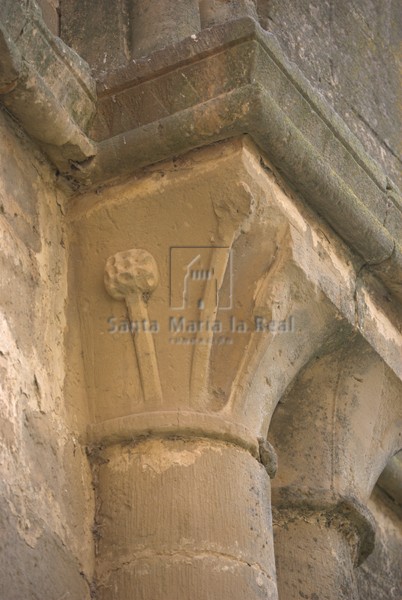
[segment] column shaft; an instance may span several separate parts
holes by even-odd
[[[304,598],[311,600],[358,600],[358,594],[356,586],[350,541],[347,536],[348,528],[343,531],[341,522],[335,522],[331,524],[322,519],[320,515],[310,516],[305,520],[300,514],[295,520],[288,520],[280,525],[275,526],[275,549],[278,583],[278,591],[280,600],[300,600]]]
[[[180,599],[207,600],[214,598],[221,600],[277,600],[270,505],[270,481],[265,469],[250,453],[232,444],[214,440],[151,439],[136,444],[110,447],[104,451],[97,470],[98,492],[97,531],[99,535],[97,573],[99,600],[174,600]]]

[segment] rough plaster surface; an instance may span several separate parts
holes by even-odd
[[[66,241],[61,210],[62,200],[54,185],[54,177],[41,156],[23,137],[4,114],[0,112],[0,135],[2,142],[0,161],[0,404],[0,565],[0,597],[4,600],[64,599],[81,600],[88,599],[92,565],[92,517],[91,478],[85,454],[78,440],[79,429],[71,407],[66,405],[64,393],[65,366],[64,335],[66,326],[65,303],[67,293],[66,270]]]

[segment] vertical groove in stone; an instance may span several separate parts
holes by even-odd
[[[248,16],[258,20],[255,0],[200,0],[200,15],[202,28],[207,28],[220,23]]]
[[[200,20],[198,0],[151,0],[129,0],[129,7],[131,28],[132,52],[134,57],[146,56],[152,52],[179,41],[200,31]]]

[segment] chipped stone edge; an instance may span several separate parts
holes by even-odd
[[[0,71],[2,75],[0,82],[0,101],[6,109],[23,127],[29,136],[35,139],[59,171],[67,174],[81,163],[90,160],[96,153],[96,144],[88,138],[84,130],[89,126],[96,109],[96,87],[88,66],[75,52],[49,31],[42,18],[41,12],[35,2],[30,2],[26,9],[24,31],[18,40],[13,40],[4,23],[0,23]],[[59,74],[58,80],[53,83],[46,75],[43,69],[51,68]],[[39,39],[40,50],[37,56],[27,56],[28,48],[31,54]],[[41,63],[41,54],[45,48],[46,60],[45,68]],[[79,124],[73,116],[79,105]],[[81,104],[85,106],[85,110],[81,110]]]

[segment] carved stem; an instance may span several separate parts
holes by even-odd
[[[147,330],[139,333],[133,333],[134,342],[135,346],[141,381],[145,402],[151,401],[161,403],[163,399],[158,367],[153,337],[153,334]],[[135,320],[149,322],[149,319],[147,307],[140,292],[134,292],[125,298],[130,322],[137,321]]]
[[[137,321],[149,323],[149,318],[145,297],[150,295],[157,285],[158,281],[158,270],[154,259],[146,250],[131,250],[124,252],[118,253],[108,259],[105,270],[105,286],[110,295],[117,300],[125,299],[130,323]],[[141,332],[133,333],[134,342],[139,370],[144,399],[146,403],[156,403],[161,404],[163,399],[158,366],[152,333],[146,327]]]
[[[192,401],[200,398],[202,394],[207,392],[207,383],[210,365],[210,357],[212,349],[213,331],[202,331],[197,334],[197,338],[202,337],[208,338],[208,344],[195,344],[193,352],[191,372],[190,393]],[[226,253],[217,257],[213,254],[210,268],[215,272],[215,278],[207,281],[204,294],[204,307],[200,313],[200,322],[206,322],[208,321],[213,322],[216,318],[218,309],[217,300],[217,290],[219,294],[230,257],[230,249],[228,248]]]

